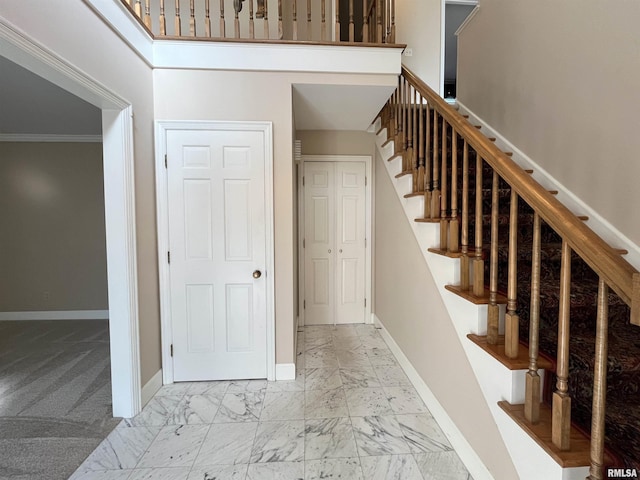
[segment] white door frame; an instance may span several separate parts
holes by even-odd
[[[155,121],[156,139],[156,189],[158,252],[162,350],[163,384],[174,383],[173,363],[171,358],[172,330],[170,287],[170,271],[167,259],[169,248],[168,193],[168,179],[165,164],[165,157],[167,149],[167,132],[171,130],[199,130],[260,131],[264,136],[265,170],[265,198],[266,260],[265,279],[267,283],[266,300],[267,316],[267,380],[275,380],[275,326],[274,303],[274,264],[273,167],[272,122],[264,122],[248,121],[244,122],[202,121]]]
[[[305,326],[305,309],[303,308],[305,296],[305,272],[304,263],[305,252],[303,246],[305,218],[304,191],[303,179],[304,175],[304,162],[364,162],[366,171],[365,200],[365,233],[366,237],[365,256],[365,297],[366,301],[365,314],[365,323],[373,323],[372,314],[372,266],[373,262],[372,195],[373,185],[372,156],[362,155],[301,155],[301,174],[298,179],[298,215],[298,251],[303,253],[299,256],[298,272],[300,316],[299,321],[300,326]]]
[[[105,208],[106,251],[108,286],[111,376],[113,416],[133,418],[141,409],[140,361],[139,351],[138,306],[136,244],[135,199],[132,108],[131,104],[23,33],[18,31],[0,17],[0,51],[3,56],[102,110],[102,130]]]

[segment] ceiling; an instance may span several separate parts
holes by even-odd
[[[0,56],[0,106],[0,133],[23,134],[82,135],[101,135],[101,110],[5,58]]]
[[[0,56],[0,121],[0,134],[94,135],[101,135],[101,110],[5,58]],[[395,86],[329,85],[300,84],[293,86],[293,103],[295,126],[297,130],[366,130],[391,94]]]
[[[317,85],[305,84],[293,86],[293,102],[295,125],[297,130],[355,130],[362,131],[366,130],[394,91],[395,86],[363,85]]]

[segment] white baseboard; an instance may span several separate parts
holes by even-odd
[[[559,191],[556,198],[577,215],[585,215],[590,218],[585,224],[590,228],[612,247],[626,249],[629,253],[623,257],[637,269],[640,269],[640,247],[618,230],[603,217],[541,167],[491,126],[462,103],[457,101],[460,113],[469,115],[469,121],[482,126],[482,132],[488,137],[496,137],[495,145],[504,151],[513,151],[513,160],[523,168],[533,169],[532,177],[547,189]]]
[[[467,469],[476,480],[493,480],[493,477],[482,461],[444,409],[435,396],[397,344],[378,317],[375,315],[375,326],[380,329],[380,333],[420,396],[448,439],[454,449]]]
[[[12,312],[0,312],[0,321],[44,320],[103,320],[109,318],[109,310],[73,310],[71,311],[34,311]]]
[[[141,402],[143,408],[160,388],[163,386],[162,368],[142,387],[141,394]]]
[[[295,363],[289,363],[287,364],[276,364],[276,369],[275,373],[276,375],[276,381],[289,380],[296,380],[296,368]]]

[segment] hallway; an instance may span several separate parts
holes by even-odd
[[[258,480],[285,479],[298,480],[335,479],[470,480],[471,477],[373,325],[303,326],[298,334],[298,379],[290,382],[268,382],[264,380],[179,383],[163,387],[136,418],[123,421],[89,457],[71,478],[75,480],[190,480],[201,479]]]

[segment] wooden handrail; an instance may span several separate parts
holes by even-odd
[[[439,113],[469,144],[500,176],[505,179],[521,198],[534,209],[547,224],[551,226],[586,263],[618,294],[621,299],[631,307],[631,322],[636,325],[640,325],[640,273],[613,248],[587,226],[574,214],[528,174],[509,157],[483,135],[424,82],[408,69],[403,66],[402,74]]]

